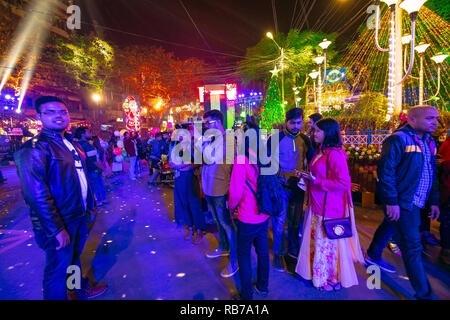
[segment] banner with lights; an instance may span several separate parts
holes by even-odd
[[[332,84],[340,82],[346,81],[346,69],[344,68],[339,69],[327,70],[326,74],[326,78],[324,82],[324,84]]]
[[[140,132],[141,125],[140,110],[140,109],[134,97],[130,96],[128,96],[125,100],[122,106],[122,108],[124,112],[124,120],[125,126],[128,131],[133,131]]]

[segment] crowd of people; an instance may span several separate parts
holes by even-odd
[[[439,148],[430,134],[436,130],[439,114],[434,107],[420,106],[410,109],[407,122],[385,140],[377,171],[377,193],[382,202],[385,217],[365,255],[360,245],[353,207],[351,181],[339,125],[336,120],[316,114],[309,116],[307,135],[302,132],[304,118],[303,109],[293,108],[286,112],[285,122],[266,140],[260,138],[258,125],[251,121],[244,124],[242,138],[237,138],[232,161],[226,161],[230,145],[227,141],[223,114],[217,110],[205,111],[201,131],[194,124],[180,124],[175,127],[189,132],[188,137],[161,133],[143,140],[134,132],[124,134],[123,145],[130,162],[129,176],[132,181],[141,173],[140,161],[146,159],[151,173],[148,183],[152,188],[157,181],[164,157],[174,172],[174,191],[175,223],[185,228],[185,239],[191,239],[194,245],[201,242],[206,230],[206,219],[203,208],[204,201],[217,226],[219,245],[206,253],[207,258],[229,257],[229,263],[219,274],[227,279],[240,272],[240,299],[251,300],[254,294],[265,296],[269,293],[269,272],[271,267],[280,272],[288,271],[287,262],[294,263],[296,273],[308,280],[319,290],[333,291],[358,285],[355,264],[377,265],[385,271],[396,272],[382,258],[383,250],[392,238],[398,247],[417,299],[431,299],[435,296],[427,278],[422,259],[423,239],[430,241],[429,219],[440,221],[442,260],[449,265],[449,195],[450,137]],[[55,97],[41,97],[35,102],[37,114],[43,125],[41,133],[24,144],[15,155],[15,159],[25,201],[29,207],[37,243],[46,253],[46,265],[44,273],[44,299],[59,299],[92,297],[104,291],[104,287],[90,286],[84,281],[82,290],[66,291],[66,270],[69,265],[77,264],[87,237],[86,225],[94,208],[105,203],[105,189],[101,174],[114,166],[114,151],[120,140],[114,134],[105,149],[97,137],[92,137],[89,128],[77,128],[74,137],[65,132],[70,122],[66,103]],[[251,260],[252,245],[257,253],[257,277],[253,285]],[[268,228],[272,228],[273,244],[269,249]],[[428,216],[428,227],[421,221],[421,212]],[[249,131],[256,132],[256,143],[250,139]],[[266,154],[268,161],[261,161],[261,154]],[[213,139],[204,132],[215,132]],[[270,263],[270,248],[274,253]],[[201,154],[200,162],[195,155]]]

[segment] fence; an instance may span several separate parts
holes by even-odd
[[[381,145],[383,142],[392,132],[388,131],[347,131],[342,134],[344,145]]]

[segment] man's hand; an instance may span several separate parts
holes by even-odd
[[[440,211],[439,206],[431,206],[431,212],[429,217],[434,221],[435,221],[439,218],[440,214]]]
[[[64,229],[56,235],[56,238],[59,243],[59,246],[55,249],[58,250],[70,244],[70,236],[66,230]]]
[[[387,215],[391,220],[396,221],[400,218],[400,207],[397,205],[392,206],[388,205],[387,206],[386,210]]]

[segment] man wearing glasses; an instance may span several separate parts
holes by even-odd
[[[232,165],[226,163],[225,159],[226,155],[226,143],[225,130],[223,126],[224,115],[218,110],[210,110],[205,113],[203,125],[206,134],[215,133],[214,141],[210,138],[200,139],[195,143],[195,147],[202,152],[203,159],[202,176],[202,187],[210,210],[217,224],[219,236],[219,248],[205,254],[207,258],[217,258],[223,256],[230,256],[230,262],[221,273],[222,278],[232,277],[238,270],[236,251],[237,247],[236,228],[234,224],[229,210],[227,204]],[[217,147],[212,153],[208,152],[208,148],[214,145]],[[198,132],[193,136],[201,136]],[[220,146],[220,136],[223,140]]]
[[[66,131],[70,122],[70,118],[66,104],[57,97],[45,96],[36,100],[35,105],[37,117],[42,123],[43,128],[40,134],[26,142],[15,154],[15,160],[25,202],[29,208],[36,242],[41,249],[45,251],[46,257],[43,284],[43,291],[44,299],[54,300],[81,299],[97,296],[106,290],[105,286],[86,288],[86,281],[79,279],[69,283],[68,274],[69,266],[79,267],[79,277],[81,278],[80,256],[87,238],[87,213],[94,208],[94,198],[86,176],[85,156],[81,148]]]

